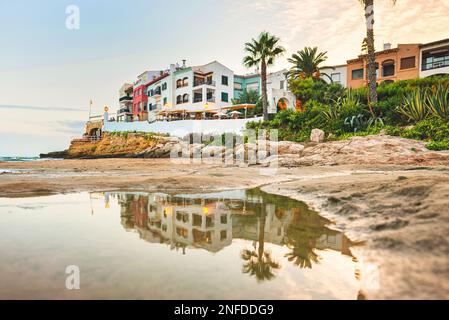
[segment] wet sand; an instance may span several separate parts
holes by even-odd
[[[172,164],[169,159],[99,159],[88,160],[43,161],[24,163],[0,163],[0,172],[4,169],[11,171],[0,175],[0,197],[21,197],[83,191],[104,191],[121,189],[155,191],[160,189],[189,192],[221,190],[262,186],[265,191],[289,196],[305,202],[336,223],[336,227],[346,233],[354,242],[362,241],[363,245],[352,248],[366,270],[361,270],[363,297],[370,299],[449,299],[449,293],[449,190],[449,167],[422,167],[378,165],[368,166],[357,165],[286,168],[279,168],[274,176],[261,175],[260,166],[240,167],[217,164]],[[378,271],[379,281],[375,280]]]

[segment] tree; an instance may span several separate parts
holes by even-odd
[[[244,104],[256,104],[255,108],[249,109],[247,113],[247,115],[251,116],[255,115],[259,115],[263,112],[262,105],[261,97],[257,90],[250,90],[244,89],[240,95],[239,98],[232,99],[232,103],[235,105]]]
[[[365,15],[367,32],[366,41],[366,46],[368,58],[368,87],[370,104],[376,104],[378,100],[376,88],[377,84],[376,65],[375,59],[374,36],[374,0],[360,0],[365,9]],[[397,0],[392,0],[394,5]]]
[[[245,90],[247,89],[243,90],[239,97],[239,98],[232,99],[232,103],[235,105],[242,104],[257,104],[260,100],[261,98],[259,94],[256,90]]]
[[[320,74],[320,65],[327,60],[326,52],[318,52],[318,47],[311,48],[306,46],[305,48],[292,55],[293,56],[287,60],[294,65],[291,68],[288,73],[289,76],[294,79],[302,79],[309,78],[318,79],[322,75],[326,76],[332,81],[331,77],[324,73]]]
[[[248,68],[256,66],[260,66],[261,74],[263,117],[266,122],[268,119],[268,110],[267,87],[267,67],[268,67],[274,64],[276,58],[284,54],[285,50],[279,43],[280,39],[275,36],[270,34],[267,32],[262,32],[257,39],[252,39],[252,41],[245,44],[245,51],[248,55],[243,58],[243,64]]]

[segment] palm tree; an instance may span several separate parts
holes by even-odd
[[[364,5],[365,11],[365,15],[367,31],[366,44],[367,51],[368,57],[368,87],[370,103],[374,104],[378,102],[376,87],[377,82],[375,57],[374,38],[374,12],[373,8],[374,4],[374,0],[358,0]],[[397,0],[392,0],[394,5]]]
[[[332,81],[331,77],[324,73],[320,74],[320,65],[327,60],[326,52],[319,52],[317,47],[312,48],[306,47],[302,50],[298,51],[289,58],[288,61],[293,64],[293,65],[287,74],[294,79],[312,78],[316,79],[320,78],[320,75],[325,75]]]
[[[245,44],[245,51],[248,55],[244,57],[243,64],[248,68],[256,66],[260,66],[261,74],[262,97],[263,115],[264,120],[268,121],[268,111],[267,88],[267,67],[274,64],[275,59],[283,54],[285,50],[279,43],[280,39],[275,36],[270,34],[267,32],[262,32],[257,39],[252,39],[252,41]]]

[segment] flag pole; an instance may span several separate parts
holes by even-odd
[[[93,104],[92,100],[90,100],[89,111],[89,122],[91,118],[91,116],[92,102]]]

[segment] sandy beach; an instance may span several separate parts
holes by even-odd
[[[0,197],[23,197],[85,191],[134,190],[178,192],[192,192],[248,188],[261,186],[264,191],[284,195],[303,201],[336,224],[332,227],[343,231],[356,243],[362,243],[353,248],[353,253],[364,266],[373,265],[379,273],[380,287],[376,288],[362,286],[360,298],[377,299],[390,299],[449,298],[449,244],[446,236],[449,232],[449,169],[445,167],[426,167],[387,165],[314,166],[291,168],[280,167],[274,176],[260,175],[260,166],[239,167],[216,164],[172,164],[169,159],[98,159],[94,160],[57,160],[22,163],[0,163],[1,171],[7,171],[0,175]]]

